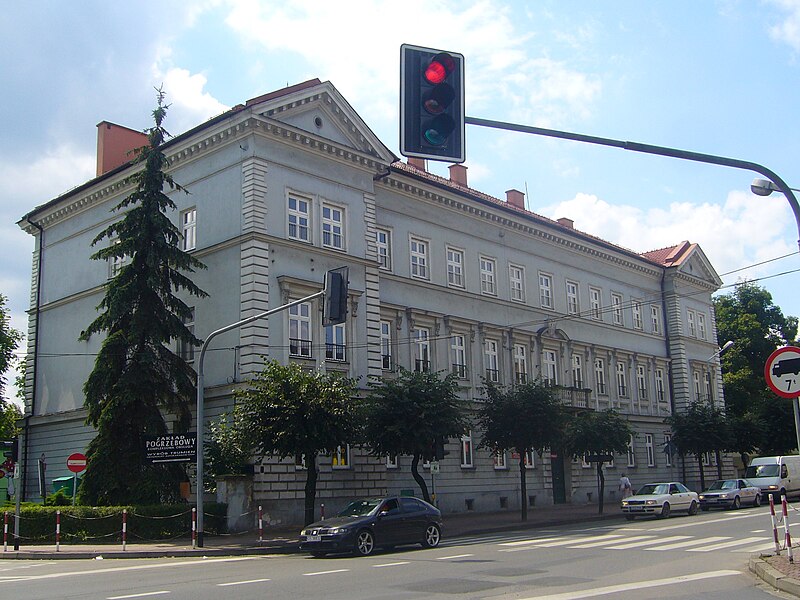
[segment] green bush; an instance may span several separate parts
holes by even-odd
[[[186,504],[143,506],[90,507],[86,506],[47,506],[29,503],[21,505],[19,534],[22,543],[55,543],[56,511],[61,510],[61,543],[121,543],[122,518],[123,510],[127,508],[127,543],[159,541],[191,536],[191,505]],[[204,534],[211,535],[226,533],[227,504],[207,503],[204,507]],[[11,531],[14,517],[14,506],[6,506]]]

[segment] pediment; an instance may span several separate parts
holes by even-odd
[[[677,267],[678,271],[691,277],[699,279],[717,287],[721,286],[723,282],[700,247],[694,243],[689,251]]]

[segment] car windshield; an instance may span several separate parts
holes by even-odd
[[[720,490],[733,489],[737,488],[735,480],[720,480],[713,483],[708,489],[711,490]]]
[[[339,512],[337,516],[343,517],[364,516],[369,515],[380,504],[381,500],[379,499],[363,499],[354,501],[347,505],[343,510]]]
[[[769,464],[765,465],[752,465],[747,467],[745,475],[746,478],[771,477],[777,477],[779,473],[778,466],[777,464]]]
[[[669,484],[647,484],[638,489],[637,495],[667,494],[669,490]]]

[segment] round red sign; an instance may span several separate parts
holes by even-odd
[[[67,459],[67,467],[70,471],[75,473],[79,473],[86,469],[87,459],[85,455],[80,453],[72,453]]]

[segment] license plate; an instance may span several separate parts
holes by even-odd
[[[630,510],[633,511],[643,511],[644,509],[645,508],[638,506],[634,506],[636,507],[630,507]]]
[[[307,536],[307,541],[310,542],[320,542],[321,540],[321,536],[319,535],[311,535]]]

